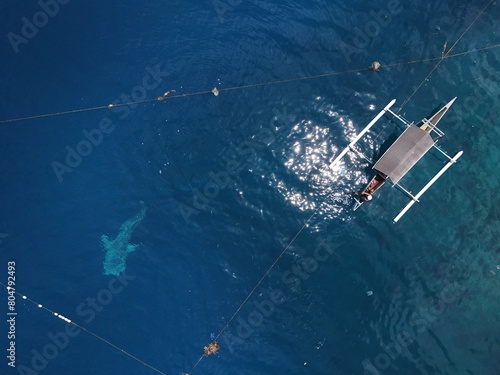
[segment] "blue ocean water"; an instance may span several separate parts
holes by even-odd
[[[499,214],[495,204],[499,182],[499,48],[480,50],[498,43],[498,4],[485,2],[445,1],[414,3],[371,1],[334,2],[293,0],[281,5],[255,0],[224,0],[187,2],[62,2],[21,3],[8,0],[2,6],[0,120],[116,104],[113,107],[0,124],[0,271],[0,282],[7,283],[7,261],[16,261],[16,289],[168,375],[190,371],[215,332],[222,347],[218,353],[202,360],[193,373],[240,374],[296,373],[313,374],[500,374],[499,299]],[[416,122],[453,98],[459,98],[439,126],[447,133],[441,145],[452,154],[461,149],[465,155],[435,184],[396,226],[391,220],[408,199],[389,185],[383,188],[373,203],[353,213],[350,192],[362,189],[371,176],[371,164],[354,154],[348,156],[336,174],[328,168],[330,160],[394,97],[399,106],[412,96],[401,112]],[[154,370],[85,332],[67,331],[66,323],[18,296],[16,323],[16,369],[3,356],[2,374],[155,374]],[[126,257],[127,267],[121,278],[104,275],[101,236],[116,237],[123,223],[140,211],[143,200],[148,213],[131,235],[131,243],[140,246]],[[402,130],[382,119],[358,148],[374,159]],[[416,192],[443,166],[443,158],[432,151],[402,182]],[[224,89],[368,67],[375,59],[384,65],[379,73],[364,71],[230,90]],[[8,350],[7,294],[2,293],[0,340],[4,354]],[[408,64],[397,63],[439,57],[459,40],[450,53],[471,52],[445,60],[428,76],[439,60]],[[241,304],[292,239],[296,239],[240,310]],[[118,107],[119,103],[155,98],[170,90],[175,98]],[[209,93],[216,86],[219,96]]]

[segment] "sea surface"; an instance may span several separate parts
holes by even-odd
[[[15,340],[8,339],[8,290],[0,293],[1,374],[193,374],[464,375],[500,375],[500,219],[499,215],[500,157],[500,65],[499,4],[490,1],[440,0],[430,2],[290,0],[282,3],[257,0],[131,1],[53,1],[25,2],[6,0],[0,6],[0,120],[34,117],[0,124],[0,283],[8,284],[8,262],[15,264]],[[353,192],[361,190],[373,175],[372,164],[404,128],[384,118],[355,146],[365,157],[350,152],[334,171],[328,165],[387,103],[397,98],[394,108],[412,122],[428,116],[455,97],[459,97],[439,126],[447,134],[439,143],[451,156],[463,149],[464,154],[396,225],[391,220],[410,199],[387,183],[371,203],[353,212]],[[432,150],[400,183],[415,194],[447,161],[441,154]],[[102,237],[114,240],[115,262],[126,270],[118,276],[104,269],[106,252]],[[213,336],[221,346],[217,353],[204,358],[194,367]],[[11,341],[15,344],[15,368],[8,365]],[[383,66],[378,73],[366,69],[376,60]],[[80,328],[68,324],[53,313],[74,321]]]

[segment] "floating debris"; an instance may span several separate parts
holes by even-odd
[[[375,72],[379,72],[381,67],[381,65],[378,61],[374,61],[370,66],[368,69]]]
[[[170,90],[166,92],[163,95],[158,97],[157,99],[158,101],[162,101],[171,93],[176,92],[176,90]]]
[[[442,49],[442,55],[444,58],[446,50],[447,46],[447,42],[445,40],[445,42]]]
[[[367,291],[367,296],[372,296],[373,295],[373,291]]]
[[[219,91],[215,86],[212,91],[212,93],[216,96],[220,95],[219,94]]]
[[[315,346],[318,350],[324,345],[326,338],[325,338],[321,341]]]

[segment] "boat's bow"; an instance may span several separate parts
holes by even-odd
[[[423,124],[422,123],[421,129],[429,132],[436,128],[436,126],[446,113],[453,104],[457,98],[458,97],[455,97],[430,118],[429,120],[425,119],[422,120]],[[437,133],[443,133],[437,129],[436,129]]]

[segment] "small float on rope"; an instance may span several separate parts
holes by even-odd
[[[381,67],[381,65],[378,61],[374,61],[368,68],[370,70],[375,72],[379,72]]]

